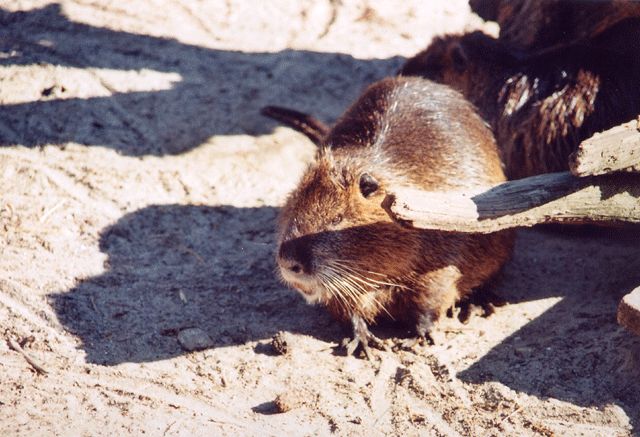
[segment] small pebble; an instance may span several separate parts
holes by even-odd
[[[187,328],[179,332],[177,336],[178,341],[183,348],[188,351],[193,351],[206,349],[214,346],[213,341],[206,332],[199,328]]]
[[[284,355],[290,352],[290,347],[287,341],[287,334],[282,331],[278,331],[272,338],[271,344],[274,350],[280,355]]]
[[[288,391],[277,396],[274,402],[275,407],[277,413],[283,413],[299,407],[305,403],[305,399],[302,393],[294,391]]]

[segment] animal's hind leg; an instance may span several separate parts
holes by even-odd
[[[507,301],[493,292],[490,288],[488,283],[478,288],[458,303],[460,310],[458,317],[459,321],[464,324],[468,323],[472,311],[474,307],[478,307],[482,309],[481,317],[488,317],[494,313],[496,307],[500,307],[506,305]]]

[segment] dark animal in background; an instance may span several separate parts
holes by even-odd
[[[437,319],[458,301],[469,297],[474,290],[496,274],[510,256],[513,237],[511,232],[482,235],[434,232],[404,227],[392,221],[381,205],[388,190],[396,186],[414,186],[426,190],[440,191],[465,189],[502,182],[505,178],[493,135],[470,103],[449,87],[419,78],[387,78],[370,86],[331,129],[303,114],[271,107],[264,112],[308,134],[319,146],[317,157],[283,207],[279,218],[277,262],[284,281],[297,289],[308,301],[325,305],[336,319],[352,322],[354,339],[346,346],[350,355],[360,345],[369,356],[369,344],[380,346],[380,342],[367,327],[384,317],[414,326],[417,337],[427,338]],[[290,123],[289,117],[300,121]]]
[[[640,2],[627,0],[469,0],[470,8],[485,20],[497,22],[500,27],[499,40],[511,48],[531,54],[591,40],[624,20],[631,18],[640,18]]]
[[[451,86],[459,91],[476,106],[493,129],[509,180],[543,173],[568,170],[568,155],[575,150],[580,142],[595,133],[635,118],[640,112],[640,19],[627,19],[592,38],[570,45],[529,53],[514,49],[500,39],[493,38],[480,32],[436,38],[427,49],[406,62],[399,73],[404,76],[419,76],[437,81]]]

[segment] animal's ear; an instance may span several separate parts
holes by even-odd
[[[463,45],[458,42],[454,43],[450,49],[450,56],[454,70],[459,73],[461,73],[465,71],[467,67],[469,60]]]
[[[328,126],[319,120],[307,114],[294,110],[282,107],[274,106],[266,106],[261,109],[261,114],[278,121],[289,127],[306,135],[315,145],[320,146],[330,130]]]
[[[370,197],[374,193],[379,189],[379,184],[377,180],[373,177],[367,173],[363,173],[360,178],[359,184],[359,188],[362,195],[366,198]]]

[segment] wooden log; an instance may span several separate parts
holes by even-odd
[[[572,173],[577,176],[601,175],[617,171],[627,171],[640,172],[640,116],[639,119],[631,121],[594,135],[580,144],[578,150],[569,157],[569,166]]]
[[[623,297],[618,307],[617,316],[618,323],[636,335],[640,335],[640,286],[628,294]]]
[[[628,222],[640,224],[640,174],[626,173],[602,176],[578,178],[567,172],[546,174],[508,182],[488,188],[463,192],[428,192],[406,187],[398,187],[391,190],[382,205],[392,218],[402,224],[416,228],[448,231],[489,233],[508,228],[532,226],[543,223],[561,223],[566,222],[599,224]]]

